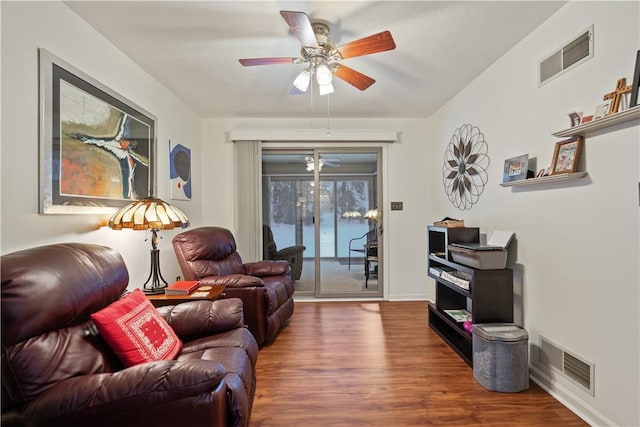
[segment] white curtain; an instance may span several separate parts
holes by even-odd
[[[254,262],[262,259],[262,187],[261,183],[262,167],[261,153],[262,149],[261,141],[234,141],[234,162],[235,218],[236,230],[234,234],[239,252],[244,262]]]

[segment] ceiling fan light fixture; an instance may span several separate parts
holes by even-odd
[[[308,69],[304,69],[296,78],[293,83],[296,89],[297,89],[302,92],[306,92],[309,86],[311,79],[311,71]]]
[[[322,86],[330,84],[332,80],[333,75],[331,70],[326,63],[320,63],[316,68],[316,78],[318,85]]]
[[[305,158],[306,166],[306,171],[311,172],[313,172],[315,168],[315,162],[313,157],[308,156]],[[324,160],[321,156],[318,160],[318,171],[321,172],[324,164]]]
[[[334,93],[334,88],[331,82],[327,83],[329,84],[319,85],[319,94],[322,95],[320,96],[329,94]]]
[[[339,79],[362,91],[368,88],[375,83],[374,79],[340,63],[342,60],[392,50],[396,48],[395,42],[390,32],[386,30],[336,47],[330,33],[329,25],[325,22],[311,22],[308,16],[305,12],[281,10],[280,14],[286,22],[292,35],[297,38],[301,46],[300,57],[294,57],[243,58],[239,60],[242,66],[250,66],[291,63],[296,64],[309,64],[307,69],[297,76],[289,93],[295,95],[307,92],[314,73],[322,95],[335,92],[331,83],[334,74]]]

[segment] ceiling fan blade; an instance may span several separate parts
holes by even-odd
[[[300,42],[303,47],[311,47],[320,48],[308,17],[304,12],[288,11],[280,11],[281,16],[283,17],[289,26],[291,31]]]
[[[343,59],[366,55],[395,49],[396,46],[391,34],[389,31],[385,31],[354,41],[338,47],[336,49]]]
[[[334,70],[334,75],[357,88],[361,90],[365,90],[373,84],[375,80],[353,69],[341,64],[337,64]]]
[[[253,58],[239,59],[239,62],[244,66],[269,65],[273,64],[290,63],[296,63],[300,58],[288,57],[271,57],[269,58]]]

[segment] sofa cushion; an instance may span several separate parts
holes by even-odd
[[[125,366],[131,366],[151,361],[160,360],[174,359],[182,347],[182,343],[173,330],[140,290],[136,289],[122,298],[103,309],[90,315],[100,333]]]

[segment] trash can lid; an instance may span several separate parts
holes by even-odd
[[[473,325],[473,333],[486,340],[494,341],[513,342],[528,339],[528,334],[526,330],[518,325],[505,323],[496,323],[492,324],[479,324]]]

